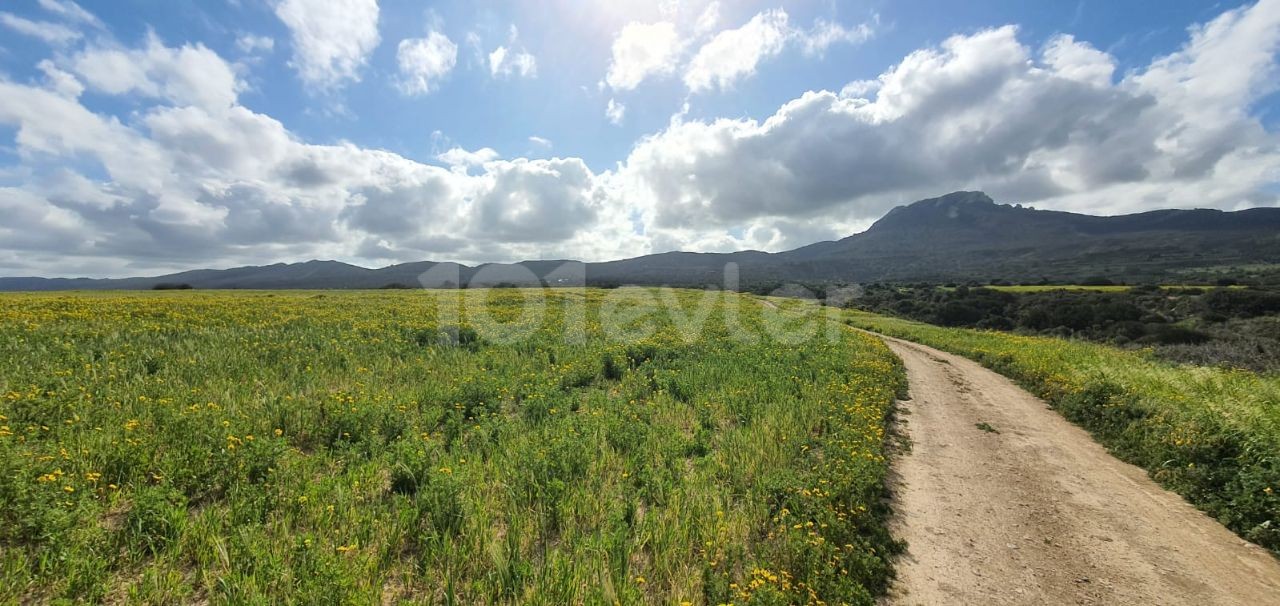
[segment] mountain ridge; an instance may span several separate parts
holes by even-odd
[[[1124,215],[1098,216],[997,203],[981,191],[960,191],[893,208],[864,231],[836,240],[819,242],[777,253],[752,250],[718,253],[672,251],[604,262],[580,263],[588,285],[723,285],[727,263],[737,263],[743,285],[791,281],[939,281],[1007,279],[1070,280],[1099,275],[1118,280],[1158,279],[1227,266],[1280,264],[1280,208],[1255,208],[1237,211],[1206,209],[1164,209]],[[430,284],[419,277],[429,273],[447,275],[456,267],[457,283],[467,284],[480,275],[485,285],[542,283],[571,260],[528,260],[509,264],[491,263],[472,266],[444,261],[417,261],[370,268],[333,260],[311,260],[305,262],[190,270],[158,276],[116,278],[0,277],[0,291],[57,290],[151,289],[161,284],[181,284],[210,289],[265,289],[427,287],[457,286],[454,280],[437,278]]]

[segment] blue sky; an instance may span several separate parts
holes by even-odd
[[[538,257],[615,258],[668,250],[785,249],[858,231],[894,205],[960,188],[985,189],[999,200],[1094,213],[1122,213],[1169,206],[1243,207],[1275,204],[1278,174],[1274,72],[1280,17],[1276,2],[712,2],[409,2],[365,0],[110,1],[18,0],[0,6],[0,206],[0,274],[107,275],[330,257],[372,266],[412,260],[507,261]]]

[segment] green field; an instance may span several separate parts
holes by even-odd
[[[905,388],[900,364],[882,344],[804,306],[773,310],[748,297],[718,292],[619,289],[481,291],[66,293],[0,296],[0,601],[156,604],[598,603],[691,604],[870,603],[889,581],[888,557],[900,548],[884,530],[885,424],[895,395]]]
[[[1154,479],[1183,496],[1243,536],[1280,554],[1280,376],[1215,368],[1177,365],[1156,359],[1148,353],[1079,341],[937,326],[858,311],[846,311],[850,325],[904,338],[968,357],[1009,377],[1048,401],[1066,417],[1084,427],[1117,456],[1147,469]]]

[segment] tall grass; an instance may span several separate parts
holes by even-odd
[[[890,575],[887,559],[898,547],[883,528],[884,422],[903,377],[897,361],[878,340],[842,329],[800,343],[769,338],[761,325],[791,320],[736,294],[717,295],[703,331],[692,331],[650,290],[621,302],[617,291],[551,291],[543,318],[520,313],[528,290],[480,291],[488,320],[465,316],[446,324],[436,303],[456,292],[47,294],[0,296],[0,602],[67,601],[166,604],[181,602],[303,604],[397,603],[450,604],[503,603],[871,603]],[[630,308],[634,332],[612,338],[600,315],[603,308]],[[706,298],[702,292],[680,292],[674,300],[689,308]]]
[[[1021,336],[998,332],[947,328],[850,310],[845,319],[851,325],[923,343],[973,359],[1009,377],[1048,401],[1068,418],[1089,430],[1117,456],[1147,469],[1154,479],[1180,494],[1242,536],[1280,554],[1280,377],[1237,370],[1177,365],[1155,359],[1148,353],[1055,338]]]

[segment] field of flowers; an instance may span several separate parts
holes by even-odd
[[[891,575],[886,558],[900,549],[884,528],[885,426],[894,396],[905,388],[901,367],[884,345],[827,317],[768,307],[738,294],[628,289],[531,291],[502,289],[487,291],[68,293],[0,295],[0,602],[341,604],[368,603],[699,604],[871,603]],[[535,297],[545,302],[538,313],[525,313]]]
[[[1088,430],[1117,456],[1147,469],[1153,478],[1207,512],[1240,535],[1280,554],[1280,376],[1259,374],[1247,371],[1173,364],[1157,359],[1148,352],[1122,349],[1080,341],[957,328],[947,328],[853,310],[845,312],[850,325],[922,343],[971,358],[1007,376],[1048,401],[1065,416]]]

